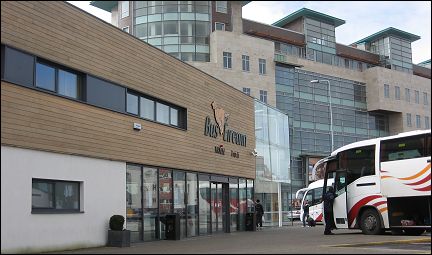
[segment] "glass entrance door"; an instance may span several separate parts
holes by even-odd
[[[212,182],[210,187],[211,189],[211,195],[212,217],[212,233],[227,232],[227,206],[228,188],[228,184]]]

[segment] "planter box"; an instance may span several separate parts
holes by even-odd
[[[113,230],[108,230],[108,242],[107,246],[114,247],[130,247],[130,230],[117,231]]]

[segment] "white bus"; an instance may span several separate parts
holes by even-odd
[[[328,157],[320,163],[325,165],[325,182],[334,176],[334,183],[335,199],[333,203],[333,218],[336,228],[346,228],[353,229],[360,228],[364,234],[379,234],[389,229],[393,232],[411,235],[420,235],[426,230],[431,230],[431,129],[427,130],[407,132],[392,136],[356,142],[342,147],[336,150]]]
[[[307,188],[301,188],[296,192],[295,197],[292,201],[291,212],[291,217],[293,220],[298,219],[302,219],[300,218],[301,212],[301,204],[304,193],[309,189]]]
[[[303,207],[306,200],[307,200],[309,204],[309,217],[310,217],[316,222],[322,222],[323,218],[323,205],[322,201],[324,181],[325,180],[321,179],[309,184],[308,188],[307,188],[301,201],[300,218],[302,221],[303,219],[304,210]],[[327,183],[327,187],[333,185],[333,179],[328,179]],[[316,163],[319,164],[319,162]]]

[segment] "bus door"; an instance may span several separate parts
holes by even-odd
[[[335,177],[334,184],[335,198],[333,204],[333,215],[335,224],[337,228],[348,228],[347,205],[347,188],[346,190],[347,182],[347,175],[346,171],[337,171]]]

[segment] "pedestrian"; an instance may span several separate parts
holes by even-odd
[[[308,200],[305,200],[305,201],[303,205],[303,215],[302,219],[303,223],[303,227],[306,227],[306,224],[309,217],[309,204]]]
[[[323,198],[324,204],[324,210],[325,228],[324,235],[332,235],[335,234],[331,232],[332,226],[334,225],[333,216],[333,202],[335,198],[333,187],[329,186],[328,191],[324,194]]]
[[[255,207],[256,217],[256,225],[257,229],[258,227],[262,228],[262,218],[264,214],[264,210],[262,205],[260,204],[260,200],[258,199],[257,198]]]

